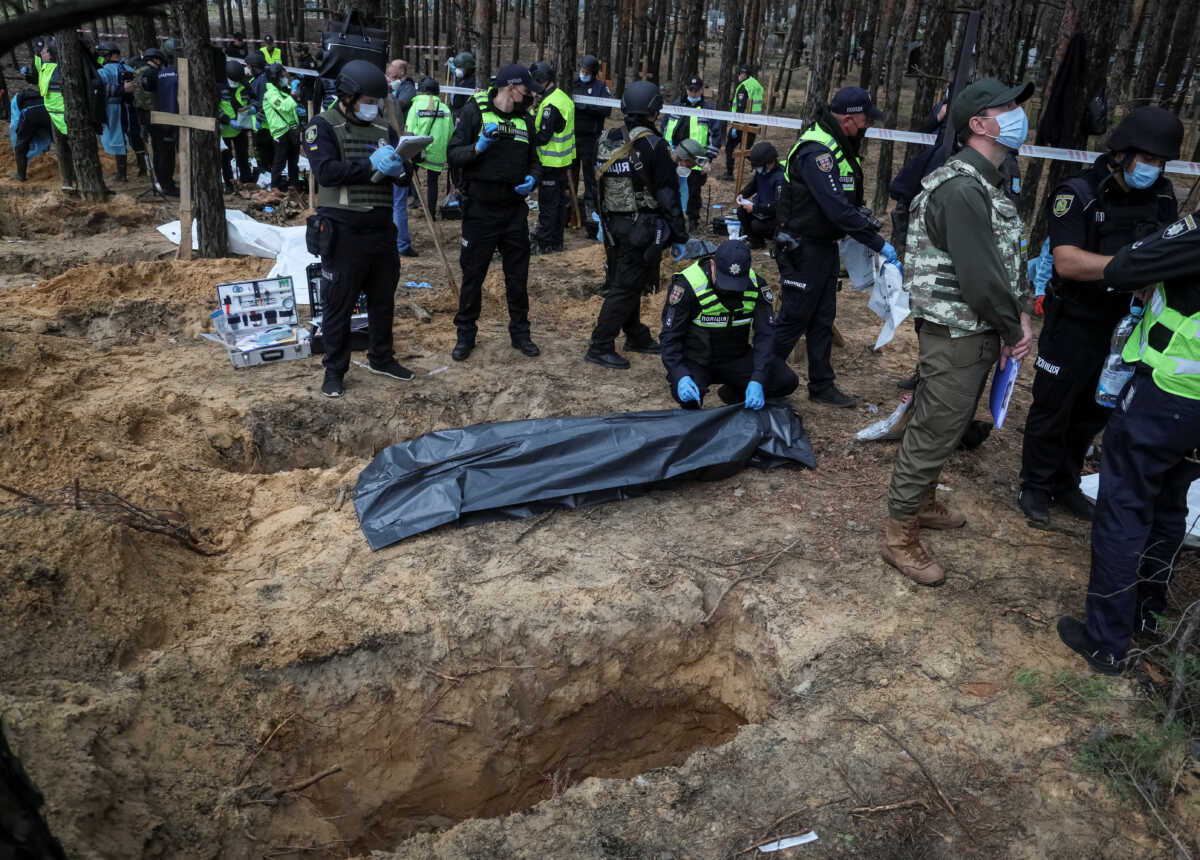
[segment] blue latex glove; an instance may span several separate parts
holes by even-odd
[[[526,175],[524,182],[514,188],[515,192],[524,197],[530,193],[534,187],[535,181],[531,175]]]
[[[690,376],[685,376],[680,379],[677,384],[677,394],[681,402],[694,401],[700,404],[700,393],[698,388]]]
[[[735,128],[730,130],[729,135],[730,140],[736,141],[738,137],[738,129]]]
[[[900,261],[896,251],[894,247],[891,243],[885,242],[880,252],[886,262],[899,265]]]
[[[370,155],[369,160],[373,169],[382,173],[386,173],[385,167],[392,161],[395,155],[395,150],[393,146],[388,145],[376,148]]]
[[[495,135],[498,130],[498,125],[493,122],[489,122],[484,125],[476,142],[475,147],[476,153],[483,153],[493,141]]]
[[[775,241],[787,251],[792,251],[796,249],[799,244],[797,240],[786,232],[780,231],[775,235]]]
[[[762,408],[765,404],[763,387],[760,382],[750,381],[746,388],[744,405],[746,409],[758,410]]]
[[[678,262],[684,259],[687,253],[687,248],[685,244],[680,243],[672,245],[673,261]]]
[[[406,171],[403,160],[399,155],[393,154],[392,158],[388,160],[384,168],[381,172],[390,177],[395,178],[400,178],[404,176]]]

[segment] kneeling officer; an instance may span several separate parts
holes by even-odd
[[[775,353],[775,328],[772,294],[751,267],[751,251],[744,241],[726,241],[712,257],[703,258],[673,278],[664,311],[661,334],[662,356],[674,398],[685,408],[698,409],[710,383],[723,383],[717,394],[728,404],[743,400],[746,408],[761,409],[767,398],[785,397],[797,389],[798,377]],[[750,340],[751,327],[754,331],[753,346]]]

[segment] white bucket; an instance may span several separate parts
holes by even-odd
[[[727,235],[730,240],[735,240],[740,239],[740,233],[741,225],[739,219],[735,217],[727,217],[726,220]]]

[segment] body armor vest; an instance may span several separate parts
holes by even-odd
[[[925,219],[928,202],[933,192],[945,182],[959,176],[969,177],[987,191],[990,201],[992,228],[1008,278],[1008,289],[1018,302],[1024,305],[1020,246],[1022,223],[1016,208],[1001,189],[991,185],[973,166],[953,157],[946,164],[930,173],[922,182],[923,189],[912,203],[905,264],[905,288],[910,294],[913,315],[932,323],[948,326],[952,338],[993,330],[963,299],[952,258],[948,252],[935,246],[930,239]]]
[[[340,160],[367,159],[380,140],[389,140],[389,129],[379,118],[367,125],[351,124],[335,105],[318,115],[329,123],[337,140]],[[317,206],[363,212],[379,207],[391,208],[393,204],[393,183],[389,180],[379,183],[366,183],[344,186],[320,186],[317,196]]]
[[[641,177],[645,168],[640,155],[633,144],[638,140],[646,138],[652,145],[657,141],[653,131],[642,127],[636,128],[631,132],[625,126],[607,131],[601,136],[597,150],[597,169],[609,165],[598,178],[601,184],[601,201],[605,213],[630,215],[640,212],[657,212],[659,207],[653,189],[647,188]],[[623,149],[625,154],[612,160]]]

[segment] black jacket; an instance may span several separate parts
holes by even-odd
[[[577,103],[575,117],[577,137],[597,137],[604,128],[605,122],[611,114],[611,108]],[[583,83],[576,74],[571,87],[572,96],[582,95],[598,98],[612,98],[611,94],[606,84],[594,76],[591,82]]]
[[[500,112],[494,104],[495,89],[490,89],[487,94],[493,110],[504,120],[525,118],[531,137],[527,144],[501,130],[501,136],[482,153],[476,152],[475,145],[483,126],[482,114],[473,97],[463,107],[448,145],[447,158],[450,167],[461,173],[460,187],[469,200],[487,203],[514,204],[525,199],[513,189],[524,182],[526,176],[532,176],[535,182],[540,179],[542,171],[533,140],[535,123],[533,117],[520,107],[509,113]]]

